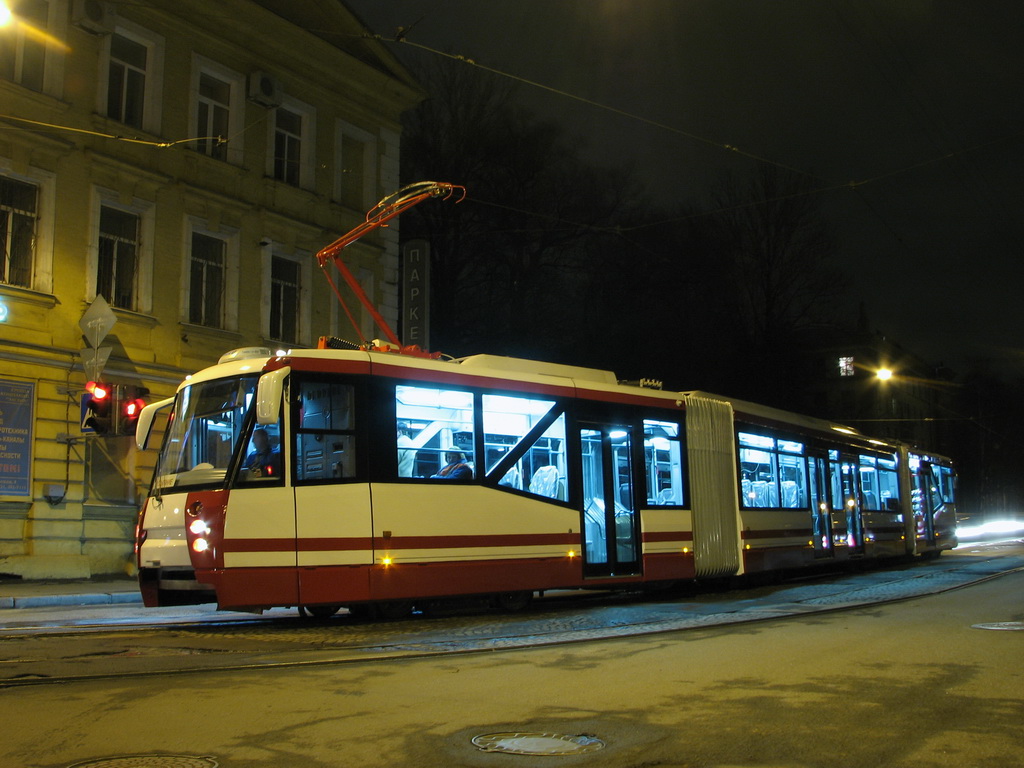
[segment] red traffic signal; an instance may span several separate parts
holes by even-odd
[[[111,409],[113,386],[104,383],[91,381],[86,384],[86,394],[83,398],[82,430],[91,430],[98,434],[108,434],[111,430],[112,425],[111,414]]]
[[[146,387],[125,387],[122,396],[119,406],[120,410],[118,424],[118,433],[124,435],[134,435],[137,427],[137,422],[142,410],[146,405],[145,397],[150,392]]]

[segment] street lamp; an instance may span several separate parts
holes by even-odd
[[[876,376],[879,380],[883,381],[887,381],[893,378],[894,372],[890,369],[885,367],[881,367],[876,372]]]

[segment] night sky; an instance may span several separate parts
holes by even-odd
[[[410,0],[344,0],[373,31],[387,38],[404,25],[410,42],[453,54],[633,115],[617,114],[523,84],[520,95],[540,116],[558,118],[597,164],[628,165],[662,207],[709,206],[710,191],[724,172],[752,174],[756,157],[812,175],[821,193],[824,212],[837,228],[837,243],[857,301],[864,301],[872,327],[927,359],[963,370],[973,357],[991,358],[1000,370],[1024,373],[1024,163],[1024,5],[1015,0]],[[390,46],[416,72],[418,62],[435,55],[404,44]]]

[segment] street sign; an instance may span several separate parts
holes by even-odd
[[[96,349],[117,322],[116,316],[105,299],[101,296],[97,296],[83,315],[79,322],[79,326],[82,330],[87,341],[91,347]]]
[[[111,347],[100,347],[100,342],[106,337],[117,321],[116,316],[105,299],[101,296],[97,296],[83,315],[78,324],[89,346],[79,352],[87,380],[98,380],[103,369],[111,353]]]
[[[111,352],[111,347],[102,347],[100,348],[86,348],[79,351],[79,354],[85,376],[87,380],[98,380],[102,371],[110,356]]]

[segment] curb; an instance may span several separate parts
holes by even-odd
[[[125,604],[142,603],[141,594],[136,592],[115,592],[113,593],[84,593],[56,595],[44,595],[13,597],[0,597],[0,609],[17,609],[62,606]]]

